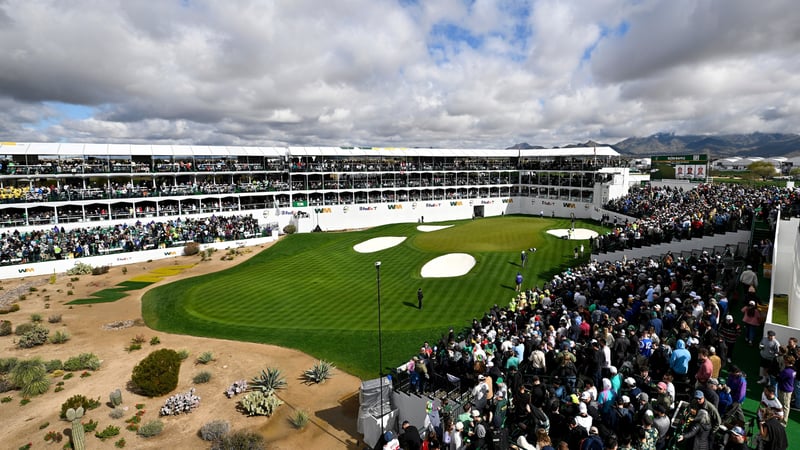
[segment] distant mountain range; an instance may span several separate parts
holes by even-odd
[[[682,154],[709,153],[714,158],[737,156],[752,156],[771,157],[782,156],[789,157],[800,156],[800,134],[761,133],[717,135],[677,135],[670,133],[658,133],[647,137],[631,137],[614,144],[606,144],[589,141],[585,143],[565,145],[564,148],[589,146],[609,146],[624,155],[646,157],[654,155],[673,154],[678,155]],[[517,149],[537,149],[545,147],[531,145],[527,143],[520,143],[508,148]]]

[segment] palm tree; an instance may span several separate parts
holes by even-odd
[[[24,397],[28,397],[42,394],[48,391],[50,384],[50,379],[48,378],[45,366],[43,362],[39,357],[34,359],[19,361],[10,374],[10,380],[16,387],[20,389]]]

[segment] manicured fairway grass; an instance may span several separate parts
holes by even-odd
[[[573,259],[573,249],[582,242],[558,239],[546,233],[546,229],[570,227],[570,219],[543,219],[524,215],[442,223],[453,227],[429,233],[418,232],[416,224],[395,224],[357,232],[289,235],[264,252],[229,270],[175,282],[150,290],[143,299],[143,318],[154,329],[178,333],[268,343],[295,348],[334,363],[340,368],[365,379],[379,375],[377,319],[377,275],[374,263],[381,260],[381,312],[384,367],[394,367],[406,361],[426,339],[433,344],[451,327],[460,330],[495,304],[506,304],[514,295],[514,279],[518,270],[523,272],[526,286],[540,284],[571,265],[586,261]],[[475,257],[477,264],[467,275],[454,278],[422,279],[419,271],[428,260],[452,252],[466,252]],[[407,236],[403,244],[375,253],[363,254],[353,251],[354,245],[372,238],[386,236]],[[536,246],[539,250],[529,258],[525,270],[520,267],[520,250]],[[425,294],[424,311],[417,310],[416,290],[421,287]],[[598,225],[579,222],[576,226],[602,231]]]

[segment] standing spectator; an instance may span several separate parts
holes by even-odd
[[[697,408],[697,406],[693,406],[692,410],[694,417],[687,431],[683,434],[678,436],[678,442],[691,439],[691,445],[687,446],[686,449],[699,450],[706,450],[710,448],[709,443],[711,428],[709,415],[705,410]]]
[[[418,304],[418,308],[420,311],[423,307],[423,293],[422,288],[419,288],[417,292]]]
[[[775,331],[769,330],[766,336],[762,338],[759,347],[760,364],[759,365],[759,384],[769,384],[771,375],[776,375],[775,370],[776,359],[780,349],[780,345],[775,336]]]
[[[399,441],[403,449],[412,450],[420,450],[422,443],[421,437],[418,429],[406,420],[402,424],[402,432],[399,437]]]
[[[521,286],[523,282],[523,277],[521,273],[519,272],[518,272],[515,279],[516,285],[516,292],[520,292],[521,290]]]
[[[743,322],[745,323],[747,330],[746,338],[749,345],[754,345],[757,330],[761,325],[761,314],[758,309],[755,301],[751,300],[746,306],[741,309],[743,316]]]
[[[744,429],[740,426],[736,426],[731,429],[731,434],[723,450],[748,450],[749,448],[746,443],[746,435]]]
[[[796,379],[796,373],[794,368],[795,360],[793,356],[787,355],[784,358],[784,369],[780,371],[777,377],[778,387],[778,396],[783,408],[783,416],[782,420],[785,426],[788,420],[790,410],[792,394],[793,393]]]
[[[759,435],[762,445],[758,448],[765,450],[786,450],[788,447],[788,440],[785,428],[781,422],[778,416],[768,409],[767,409],[764,416],[759,423]]]
[[[735,365],[731,367],[726,384],[730,389],[731,398],[734,403],[742,404],[745,400],[747,387],[747,382],[746,378],[739,368]]]
[[[723,341],[726,345],[727,363],[731,363],[731,355],[733,355],[736,342],[741,332],[741,325],[735,322],[732,315],[726,315],[725,320],[719,327],[719,334]]]
[[[697,371],[695,375],[695,379],[698,385],[702,385],[707,383],[711,377],[713,370],[712,363],[708,356],[708,350],[702,347],[698,352],[698,367]]]
[[[757,288],[758,286],[758,278],[756,274],[753,270],[752,265],[747,265],[745,270],[741,274],[739,278],[740,284],[746,292],[751,286]]]

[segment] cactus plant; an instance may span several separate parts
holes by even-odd
[[[71,434],[72,446],[74,450],[85,450],[85,438],[84,427],[80,420],[83,416],[84,412],[84,407],[78,407],[77,409],[69,408],[66,413],[67,420],[71,421]]]
[[[120,406],[122,403],[122,397],[121,390],[119,389],[115,389],[117,390],[111,392],[109,397],[111,405],[115,407]]]

